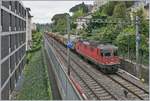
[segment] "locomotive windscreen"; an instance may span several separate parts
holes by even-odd
[[[104,50],[103,48],[102,52],[104,55],[105,56],[111,56],[111,51],[109,50],[104,49],[106,50]]]

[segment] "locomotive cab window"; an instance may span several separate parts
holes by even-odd
[[[101,51],[101,56],[103,56],[103,53]]]
[[[105,53],[105,56],[111,56],[111,54],[112,53],[109,52]]]
[[[103,50],[103,52],[102,52],[104,56],[108,57],[111,56],[111,51],[107,50]]]

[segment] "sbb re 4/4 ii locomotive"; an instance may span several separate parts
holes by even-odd
[[[97,65],[99,69],[105,73],[114,73],[118,71],[118,65],[120,64],[120,60],[117,54],[118,49],[119,48],[115,46],[110,44],[101,44],[93,42],[85,41],[78,40],[76,43],[75,48],[76,52],[80,54],[89,60],[93,62]]]
[[[109,43],[102,43],[104,44],[96,42],[93,41],[93,42],[85,40],[79,40],[79,38],[77,39],[71,41],[73,41],[73,45],[72,50],[74,50],[74,51],[90,61],[97,65],[97,69],[98,67],[102,72],[107,73],[114,73],[118,71],[118,65],[120,64],[120,60],[118,54],[117,56],[118,47],[115,46]],[[67,44],[67,38],[66,38],[63,36],[59,34],[53,33],[48,33],[49,35],[59,42],[65,45]]]

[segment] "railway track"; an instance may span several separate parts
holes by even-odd
[[[93,100],[107,100],[112,99],[116,100],[117,98],[103,87],[103,85],[99,84],[96,80],[87,73],[82,70],[80,70],[82,69],[75,66],[77,65],[72,62],[71,63],[71,67],[72,73],[71,73],[74,78],[75,76],[76,80],[77,80],[81,83],[79,84],[82,84],[82,88],[84,88],[84,92],[86,92],[86,95],[88,99]],[[67,59],[65,54],[62,53],[64,52],[54,46],[55,48],[55,49],[60,56],[58,56],[62,59],[60,60],[64,60],[64,62],[67,68]],[[51,41],[49,40],[49,42],[53,42]]]
[[[109,75],[108,77],[112,79],[114,81],[120,85],[125,89],[130,92],[134,95],[136,96],[141,100],[147,99],[149,95],[149,93],[148,93],[144,90],[143,90],[140,88],[134,85],[132,84],[134,83],[129,82],[121,77],[117,75]]]
[[[93,69],[90,65],[86,63],[77,56],[75,54],[71,53],[71,67],[73,72],[74,70],[74,73],[72,73],[76,79],[77,79],[84,90],[85,93],[89,100],[90,99],[101,99],[105,100],[116,99],[120,99],[122,100],[127,99],[131,100],[136,99],[145,100],[143,99],[148,99],[149,95],[149,92],[148,92],[144,89],[122,77],[120,74],[108,75],[106,75],[96,69]],[[66,60],[66,48],[64,47],[59,43],[52,39],[48,39],[51,40],[53,40],[54,44],[55,48],[60,55],[62,59],[62,60]],[[127,97],[124,93],[124,91],[126,91],[128,92]],[[58,48],[59,46],[59,50]]]

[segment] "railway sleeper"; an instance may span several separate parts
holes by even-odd
[[[141,94],[140,96],[144,98],[148,98],[150,96],[146,94]]]
[[[102,90],[96,91],[98,90],[94,91],[100,94],[105,93],[107,92],[104,90]]]
[[[95,86],[91,85],[91,89],[96,89],[101,88],[101,87],[97,85],[98,86]]]
[[[144,92],[138,89],[130,89],[136,93],[141,94],[142,93],[143,95]]]
[[[129,88],[129,89],[137,94],[143,94],[144,92],[138,89]]]
[[[83,86],[82,84],[83,88],[87,88],[88,89],[87,85],[84,84]]]
[[[98,92],[99,96],[103,97],[107,96],[111,96],[107,93],[103,93],[99,94]]]
[[[102,97],[103,96],[111,96],[109,94],[105,92],[103,93],[99,92],[95,92],[97,95]]]
[[[92,85],[98,87],[98,86],[95,82],[95,84]]]
[[[105,91],[101,88],[96,88],[98,89],[94,89],[97,91]]]
[[[106,96],[108,97],[100,97],[101,100],[111,100],[113,98],[110,96]]]
[[[80,80],[81,81],[78,80],[80,85],[83,85],[85,88],[86,85]]]
[[[140,91],[145,92],[140,89],[134,86],[130,86],[127,88],[132,89],[135,91]]]
[[[90,100],[100,100],[98,99],[93,95],[90,95]]]
[[[96,83],[95,82],[93,79],[89,78],[85,79],[83,79],[91,83],[92,84]]]
[[[98,88],[91,88],[95,91],[97,91]]]
[[[92,86],[99,87],[101,87],[96,83],[92,83],[91,82]]]
[[[128,98],[136,99],[140,99],[138,97],[131,93],[128,93],[127,97],[128,95]]]
[[[87,92],[88,95],[92,95],[94,94],[90,91],[91,92]]]
[[[88,96],[91,97],[95,97],[95,95],[91,92],[87,92]]]
[[[92,81],[85,81],[87,82],[89,86],[93,86],[94,85],[90,82]],[[97,84],[97,86],[98,86],[98,85]]]
[[[83,89],[83,91],[87,93],[87,92],[91,92],[91,91],[88,87],[87,89]]]
[[[145,98],[149,96],[146,94],[137,94],[144,99]]]

